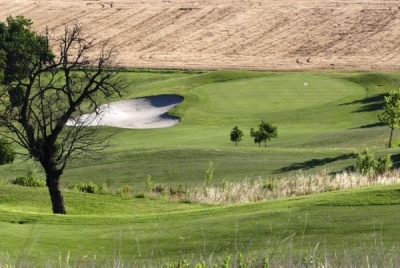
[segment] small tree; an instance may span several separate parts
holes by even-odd
[[[230,139],[233,143],[234,141],[236,146],[237,146],[237,143],[241,141],[243,136],[244,136],[243,132],[237,127],[239,126],[235,126],[232,130],[230,134]]]
[[[258,144],[260,148],[261,141],[262,142],[264,142],[266,148],[266,142],[272,139],[273,138],[277,138],[278,136],[278,132],[276,127],[270,123],[267,123],[263,121],[258,125],[258,129],[256,130],[253,128],[250,129],[250,136],[254,138],[254,142]]]
[[[153,183],[154,185],[151,175],[147,175],[146,180],[146,182],[145,187],[147,192],[149,193],[151,192],[153,188]]]
[[[265,136],[263,132],[258,129],[256,130],[253,128],[251,128],[250,131],[250,136],[254,138],[254,143],[258,144],[260,148],[261,141],[262,142],[265,138]]]
[[[388,146],[390,149],[392,146],[392,141],[393,133],[394,129],[395,129],[399,128],[400,124],[400,89],[396,91],[392,90],[388,96],[385,96],[385,106],[384,106],[382,114],[379,115],[379,119],[382,123],[383,122],[389,126],[391,130],[390,132],[390,136]]]

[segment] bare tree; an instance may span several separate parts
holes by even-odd
[[[127,84],[117,65],[113,62],[113,49],[107,49],[107,42],[99,47],[92,38],[83,34],[81,25],[75,24],[71,27],[66,26],[61,36],[48,41],[59,45],[58,50],[52,59],[40,57],[31,57],[30,62],[26,62],[24,70],[28,74],[23,76],[15,74],[11,83],[1,88],[0,95],[0,123],[6,131],[1,134],[14,141],[27,150],[27,155],[40,163],[46,175],[46,183],[51,198],[53,213],[66,214],[63,198],[60,187],[60,178],[66,166],[68,160],[73,156],[84,153],[92,153],[105,148],[108,144],[109,136],[102,134],[99,127],[90,125],[105,111],[99,107],[108,98],[116,94],[120,95],[126,88]],[[93,113],[94,116],[79,117],[87,113]]]

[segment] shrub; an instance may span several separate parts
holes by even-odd
[[[13,149],[10,142],[3,138],[1,138],[0,141],[0,165],[11,163],[14,161],[16,153]]]
[[[373,153],[367,149],[362,153],[357,154],[357,160],[355,168],[357,172],[364,175],[368,175],[381,174],[389,170],[393,165],[390,154],[385,157],[377,160],[376,160]]]
[[[362,174],[365,175],[370,175],[374,174],[378,165],[378,163],[375,159],[374,154],[367,149],[365,149],[363,153],[358,153],[357,155],[357,159],[355,168],[357,172]]]
[[[167,187],[164,185],[157,185],[151,190],[156,193],[163,194],[166,192]]]
[[[46,182],[42,179],[39,178],[35,176],[31,176],[27,175],[28,176],[21,176],[13,178],[11,181],[12,184],[17,185],[28,187],[42,187],[46,186]]]
[[[29,187],[42,187],[46,186],[46,183],[44,179],[43,175],[38,169],[38,165],[33,165],[35,166],[30,167],[28,172],[27,172],[26,176],[19,176],[12,179],[10,181],[12,184],[17,185]]]
[[[123,185],[122,188],[121,186],[117,193],[122,196],[127,195],[130,193],[131,193],[132,187],[131,187],[127,185]]]
[[[383,158],[379,158],[378,160],[377,171],[379,174],[382,174],[388,171],[392,168],[393,164],[393,162],[391,158],[391,155],[387,155],[387,156]]]
[[[176,187],[171,187],[169,188],[170,196],[176,196],[181,197],[186,194],[186,190],[187,189],[183,188],[180,184],[179,187],[175,188]]]
[[[105,184],[104,184],[100,186],[92,182],[88,183],[80,183],[74,184],[68,187],[69,189],[76,190],[87,193],[98,194],[100,194],[105,193],[106,189],[106,188]]]
[[[393,139],[392,143],[392,147],[400,147],[400,139]]]

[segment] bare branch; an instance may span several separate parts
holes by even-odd
[[[111,135],[104,135],[99,126],[92,126],[103,114],[106,109],[102,105],[105,100],[115,95],[119,96],[126,89],[127,84],[118,67],[113,61],[114,49],[109,47],[109,42],[105,41],[101,44],[100,51],[95,53],[95,40],[83,34],[82,27],[75,23],[72,27],[65,27],[63,34],[54,40],[59,44],[59,50],[54,59],[44,60],[39,57],[32,57],[32,62],[26,63],[27,75],[14,75],[14,80],[9,87],[0,87],[0,104],[2,108],[0,112],[0,125],[8,131],[0,134],[16,142],[26,150],[28,155],[41,163],[46,173],[47,183],[53,200],[52,191],[60,195],[59,190],[57,190],[58,180],[70,158],[80,154],[92,154],[107,147]],[[59,210],[53,203],[53,211]],[[78,117],[84,114],[90,114],[90,116]]]

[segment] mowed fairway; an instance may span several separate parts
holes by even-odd
[[[214,182],[219,184],[222,180],[235,181],[252,178],[284,175],[288,172],[309,170],[315,172],[322,169],[338,171],[355,164],[355,160],[348,157],[348,154],[362,150],[367,147],[384,149],[390,129],[379,125],[377,114],[383,99],[381,95],[397,82],[395,75],[376,76],[380,86],[375,88],[370,82],[356,83],[356,79],[368,79],[369,75],[349,74],[323,74],[288,73],[280,74],[257,72],[224,71],[189,74],[176,72],[171,74],[130,73],[134,82],[124,98],[164,94],[181,94],[185,100],[170,113],[180,116],[181,122],[173,127],[156,129],[133,129],[103,128],[107,132],[117,132],[112,142],[113,146],[97,155],[95,159],[81,158],[71,161],[62,179],[65,185],[82,181],[87,182],[92,181],[99,184],[105,182],[113,188],[118,188],[125,184],[142,191],[147,174],[153,177],[155,183],[186,187],[197,186],[204,182],[204,175],[209,161],[214,163]],[[267,148],[259,147],[249,135],[250,127],[256,127],[262,120],[272,123],[278,127],[279,137],[267,142]],[[18,163],[1,167],[4,176],[9,178],[26,173],[32,165]],[[234,126],[238,126],[246,135],[236,148],[229,138],[229,133]]]
[[[267,77],[234,79],[231,73],[221,73],[212,79],[219,81],[228,76],[231,80],[211,84],[207,78],[216,73],[199,74],[185,80],[190,84],[191,79],[199,79],[207,84],[176,90],[167,80],[165,90],[162,82],[156,85],[166,92],[182,94],[185,98],[184,102],[178,106],[174,113],[182,117],[182,122],[171,128],[151,130],[119,130],[116,139],[118,146],[107,151],[107,158],[99,161],[85,161],[86,165],[79,164],[70,169],[74,176],[65,175],[67,180],[85,176],[86,180],[103,181],[111,181],[111,185],[120,186],[106,171],[115,170],[113,174],[125,183],[140,189],[147,175],[151,175],[157,183],[188,186],[203,184],[205,170],[209,161],[214,163],[214,178],[215,182],[240,180],[262,176],[280,175],[287,171],[315,169],[330,169],[339,170],[354,164],[354,159],[341,159],[341,156],[368,147],[384,147],[388,135],[386,127],[366,128],[360,127],[377,123],[376,111],[368,110],[361,112],[365,105],[361,101],[369,95],[373,96],[377,92],[368,92],[361,86],[344,79],[334,78],[328,75],[316,75],[294,74],[277,75],[265,74]],[[259,148],[249,135],[250,127],[256,127],[262,120],[273,123],[278,127],[279,138],[267,142],[267,148]],[[246,133],[243,139],[236,148],[229,138],[229,132],[236,125]],[[319,165],[306,165],[313,159],[320,159]],[[186,84],[179,78],[178,83]],[[99,176],[98,169],[104,170]],[[337,161],[328,160],[337,157]],[[304,86],[306,80],[309,86]]]

